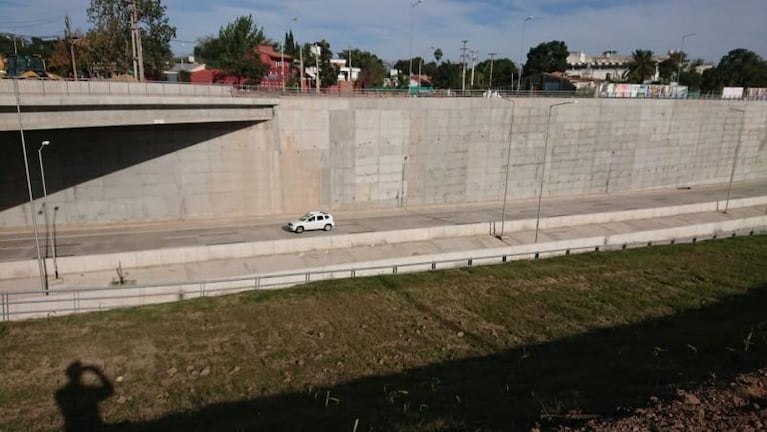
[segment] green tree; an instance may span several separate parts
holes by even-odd
[[[211,36],[208,36],[198,39],[198,42],[193,51],[196,62],[203,63],[213,68],[221,68],[221,56],[223,49],[221,39]]]
[[[258,83],[268,71],[268,66],[262,63],[255,52],[256,46],[273,43],[264,35],[263,28],[258,27],[253,21],[252,15],[238,17],[235,21],[220,28],[218,37],[221,50],[219,60],[220,65],[224,71],[237,77],[237,84],[241,83],[244,78],[247,82]]]
[[[387,73],[387,71],[382,60],[378,58],[375,54],[357,49],[352,49],[351,54],[352,66],[356,68],[360,67],[360,74],[358,78],[358,85],[364,88],[369,88],[382,85]],[[349,61],[349,51],[344,51],[339,53],[339,57]]]
[[[435,88],[445,89],[456,88],[460,89],[461,85],[461,63],[451,63],[448,59],[447,61],[440,63],[432,77],[432,83]]]
[[[636,49],[632,55],[632,59],[628,64],[626,72],[624,72],[624,78],[630,82],[639,84],[644,83],[653,77],[656,71],[656,61],[654,60],[652,51],[650,50]]]
[[[723,86],[738,87],[749,87],[754,88],[763,87],[767,87],[767,62],[758,55],[752,51],[743,48],[732,50],[726,55],[722,57],[716,68],[720,76]]]
[[[438,64],[443,56],[443,53],[441,49],[440,48],[436,48],[433,54],[435,59]]]
[[[123,0],[91,0],[90,6],[87,11],[88,19],[92,26],[89,32],[92,48],[102,62],[107,64],[117,72],[125,72],[132,69],[131,24],[132,7],[130,3]],[[161,72],[172,58],[169,41],[176,36],[176,28],[170,25],[165,13],[167,8],[161,4],[161,0],[135,0],[137,23],[141,31],[141,38],[145,72],[149,76],[158,77]]]
[[[567,68],[567,58],[569,54],[566,43],[562,41],[548,41],[540,44],[530,50],[527,55],[527,60],[523,68],[523,75],[528,76],[544,72],[553,72],[557,71],[564,72]]]
[[[518,69],[511,59],[505,58],[498,58],[491,62],[491,60],[485,60],[479,63],[476,67],[479,72],[478,79],[475,83],[475,87],[480,88],[487,88],[490,86],[491,64],[492,62],[492,86],[494,89],[501,88],[511,88],[513,75],[515,81],[518,77]]]

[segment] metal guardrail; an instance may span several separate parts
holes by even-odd
[[[543,250],[532,252],[469,256],[452,259],[423,261],[412,263],[405,262],[388,265],[343,268],[330,270],[319,270],[243,276],[243,277],[134,286],[127,285],[53,290],[47,295],[37,292],[0,292],[0,322],[30,318],[65,315],[166,303],[209,296],[263,290],[287,288],[318,281],[429,271],[506,263],[513,260],[536,259],[582,253],[608,251],[673,244],[694,243],[698,241],[755,234],[754,230],[731,232],[727,235],[717,234],[653,242],[639,242],[610,245],[595,245],[580,247]]]
[[[134,82],[103,80],[70,80],[0,79],[0,94],[15,94],[15,84],[18,84],[18,92],[23,95],[104,95],[127,96],[171,96],[194,97],[234,97],[237,93],[231,85],[158,82]]]

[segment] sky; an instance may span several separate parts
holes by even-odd
[[[190,54],[198,38],[217,34],[220,28],[242,15],[250,15],[271,39],[280,41],[290,29],[298,42],[329,41],[334,52],[350,47],[372,52],[387,61],[409,58],[412,43],[412,54],[432,61],[434,48],[440,48],[444,52],[442,60],[460,61],[462,41],[467,39],[466,48],[476,51],[477,62],[487,59],[489,53],[519,61],[532,45],[551,40],[564,40],[570,51],[582,51],[594,56],[611,49],[628,56],[634,49],[649,49],[658,54],[680,49],[684,40],[684,51],[692,58],[701,58],[715,64],[729,51],[736,48],[747,48],[767,59],[767,0],[421,0],[338,0],[161,0],[171,24],[177,27],[177,39],[171,44],[175,55]],[[44,36],[63,34],[64,16],[69,14],[74,29],[88,30],[86,11],[91,0],[0,0],[0,32]]]

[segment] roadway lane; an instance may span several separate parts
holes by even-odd
[[[289,217],[270,217],[244,219],[183,221],[84,227],[57,227],[56,238],[57,257],[195,246],[214,245],[295,238],[296,234],[288,232],[285,227]],[[501,202],[478,205],[443,206],[346,212],[333,212],[337,225],[335,233],[356,233],[497,221],[501,220]],[[727,192],[727,184],[686,189],[666,189],[633,193],[545,199],[542,204],[541,217],[547,217],[661,207],[724,200]],[[31,230],[17,231],[0,229],[0,261],[11,261],[36,258],[34,238]],[[533,219],[537,212],[537,200],[507,201],[506,220]],[[730,198],[734,199],[767,195],[767,181],[733,185]],[[41,225],[40,243],[45,251],[46,237]],[[319,231],[300,234],[304,236],[330,235]],[[52,255],[49,244],[47,257]]]

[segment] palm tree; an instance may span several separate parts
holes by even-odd
[[[653,54],[651,50],[636,49],[632,55],[632,60],[628,65],[626,72],[624,74],[624,78],[631,82],[638,83],[643,83],[654,76],[656,72],[656,63],[653,58]]]

